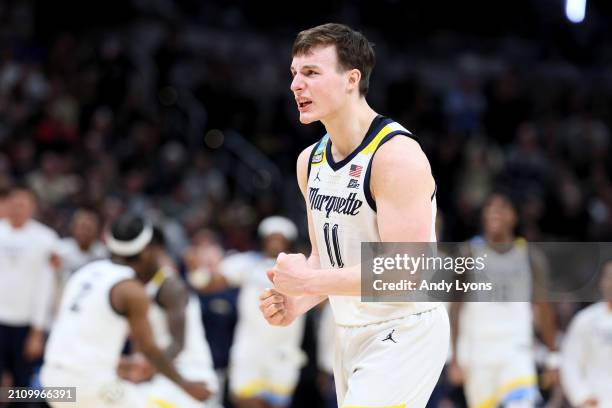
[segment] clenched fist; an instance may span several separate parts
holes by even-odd
[[[260,302],[259,308],[268,323],[274,326],[287,326],[293,322],[298,315],[296,308],[295,299],[279,292],[275,289],[267,289],[259,296]]]
[[[306,257],[302,254],[286,254],[281,252],[278,256],[274,267],[267,271],[268,277],[274,284],[274,288],[279,292],[293,296],[307,295],[311,289],[312,279],[314,276],[314,270],[307,265]]]

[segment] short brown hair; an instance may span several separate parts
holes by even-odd
[[[330,23],[321,25],[302,31],[298,34],[293,45],[292,56],[303,55],[310,53],[312,49],[321,46],[335,45],[339,66],[345,70],[358,69],[361,73],[361,77],[359,85],[359,93],[364,96],[368,93],[370,75],[375,64],[375,54],[372,45],[362,33],[358,32],[343,24]]]

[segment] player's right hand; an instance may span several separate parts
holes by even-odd
[[[295,309],[295,299],[290,296],[285,295],[279,292],[275,289],[267,289],[259,296],[260,302],[259,308],[267,322],[271,325],[276,326],[286,326],[292,323],[297,316]]]
[[[199,381],[185,381],[181,384],[181,388],[193,398],[199,401],[205,401],[212,396],[212,392],[207,388],[206,383]]]

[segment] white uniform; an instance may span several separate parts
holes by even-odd
[[[185,333],[183,350],[174,358],[174,364],[177,370],[183,378],[193,381],[202,381],[206,383],[208,389],[214,393],[218,392],[218,381],[214,371],[211,353],[205,334],[203,326],[199,301],[195,295],[190,294],[185,313]],[[172,343],[172,338],[168,323],[166,312],[156,301],[159,290],[167,278],[172,272],[161,268],[146,286],[147,292],[153,301],[149,313],[149,318],[157,345],[162,350],[167,348]],[[209,405],[196,400],[187,394],[179,387],[165,376],[157,373],[148,384],[148,395],[152,400],[170,403],[177,407],[186,408],[205,407]]]
[[[39,328],[46,328],[50,319],[54,289],[54,272],[50,262],[51,255],[57,250],[58,238],[56,233],[46,226],[34,220],[30,220],[21,228],[15,230],[7,220],[0,220],[0,323],[9,326],[35,326]]]
[[[339,406],[395,406],[424,407],[439,377],[448,351],[449,327],[446,311],[437,303],[415,302],[393,303],[363,303],[359,296],[329,296],[337,326],[334,370]],[[397,123],[379,115],[373,122],[360,146],[338,164],[332,159],[330,135],[325,135],[313,149],[310,159],[308,181],[308,205],[311,211],[322,268],[343,268],[361,263],[361,242],[381,242],[377,223],[376,204],[370,194],[370,169],[374,154],[383,143],[398,135],[407,136],[411,133]],[[433,195],[431,220],[432,242],[436,241],[435,232],[436,203]]]
[[[117,378],[116,370],[129,330],[128,320],[115,311],[110,302],[110,290],[120,282],[135,278],[135,273],[131,268],[113,263],[107,260],[102,260],[90,263],[75,273],[67,283],[62,300],[58,316],[47,343],[41,377],[42,384],[47,387],[77,387],[76,404],[51,403],[52,406],[100,407],[144,407],[146,399],[138,386]]]
[[[271,286],[265,271],[274,266],[275,260],[255,251],[228,256],[219,268],[231,286],[241,287],[238,299],[238,320],[235,331],[233,344],[230,351],[230,389],[234,395],[244,398],[256,397],[265,399],[273,405],[285,405],[289,403],[299,377],[300,368],[305,363],[305,357],[300,347],[303,335],[305,320],[302,315],[292,324],[286,327],[270,326],[263,317],[258,308],[260,293]]]
[[[317,334],[317,365],[320,370],[331,375],[333,374],[333,367],[335,356],[334,348],[335,342],[335,324],[331,308],[326,302],[320,314]]]
[[[484,256],[486,269],[482,273],[488,274],[488,279],[493,282],[499,294],[510,300],[505,302],[464,302],[460,314],[460,328],[458,342],[458,359],[465,373],[465,396],[470,407],[494,407],[501,403],[506,405],[519,404],[523,406],[533,406],[539,397],[533,348],[533,323],[531,302],[511,302],[532,293],[532,275],[526,241],[522,239],[517,239],[512,249],[504,253],[495,252],[482,238],[477,237],[470,242],[471,254],[474,258]]]
[[[86,252],[82,250],[74,238],[69,237],[61,240],[58,249],[58,253],[62,260],[64,280],[67,280],[74,272],[88,263],[97,260],[109,258],[109,254],[105,246],[100,242],[94,242]]]
[[[606,302],[601,302],[592,305],[581,311],[575,316],[567,332],[562,349],[561,379],[565,393],[573,406],[580,407],[583,402],[590,398],[597,398],[599,408],[612,408],[612,310]]]

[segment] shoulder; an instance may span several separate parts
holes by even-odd
[[[576,313],[576,314],[571,322],[569,331],[575,333],[580,333],[588,330],[592,326],[593,322],[597,321],[601,318],[601,314],[604,309],[606,305],[602,302],[598,302],[587,307],[583,309]]]
[[[303,193],[305,191],[308,179],[308,169],[314,147],[321,141],[317,141],[317,142],[309,146],[302,151],[299,155],[297,160],[296,171],[299,186]]]
[[[302,150],[298,157],[297,162],[298,168],[300,165],[308,167],[307,166],[309,162],[312,152],[315,147],[319,142],[320,141],[317,141],[309,146]]]
[[[415,170],[430,171],[430,167],[429,162],[419,143],[411,137],[401,135],[397,135],[388,141],[380,146],[373,160],[373,166],[380,168],[393,168],[411,170]]]
[[[186,301],[188,297],[189,292],[187,287],[185,283],[179,278],[175,276],[171,276],[166,278],[161,287],[158,298],[161,304],[165,307],[180,301]]]
[[[591,305],[583,309],[576,314],[575,321],[579,324],[587,324],[594,319],[600,319],[602,311],[605,311],[606,304],[603,302],[599,302]]]
[[[111,297],[115,299],[124,305],[126,301],[149,303],[149,298],[144,286],[137,278],[128,278],[118,282],[111,288]]]
[[[31,220],[28,226],[32,233],[36,234],[38,237],[46,239],[50,241],[54,241],[59,240],[59,235],[54,230],[38,221],[34,220]]]
[[[297,161],[297,169],[299,174],[304,173],[305,175],[311,158],[312,152],[315,147],[320,141],[317,141],[303,150],[299,155]]]
[[[396,192],[400,188],[403,190],[418,190],[422,189],[431,195],[435,189],[431,168],[428,159],[417,141],[408,136],[397,135],[379,147],[378,151],[372,160],[371,181],[370,185],[373,193],[377,191],[383,191]]]

